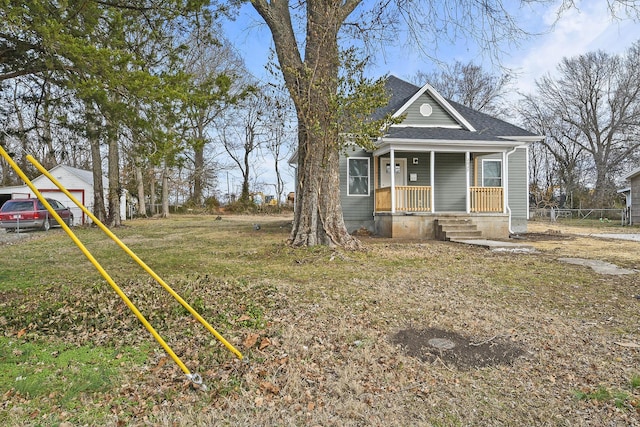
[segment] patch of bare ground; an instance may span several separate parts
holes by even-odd
[[[451,366],[463,369],[469,369],[511,364],[519,357],[523,355],[523,351],[517,344],[496,335],[481,342],[473,342],[465,336],[445,330],[434,328],[419,330],[409,328],[397,332],[392,338],[392,342],[400,345],[405,348],[408,354],[430,363],[438,361],[445,366]]]
[[[265,233],[253,241],[253,253],[237,260],[237,270],[246,272],[236,277],[230,267],[222,277],[203,262],[196,272],[175,272],[170,279],[176,290],[203,309],[205,317],[245,354],[245,360],[236,360],[148,281],[133,281],[124,285],[142,296],[141,307],[189,367],[203,375],[208,391],[195,390],[184,378],[180,370],[160,352],[152,354],[144,366],[131,367],[119,385],[101,395],[101,403],[110,407],[109,425],[154,426],[234,425],[262,426],[640,426],[640,391],[629,384],[640,372],[640,301],[631,296],[640,294],[640,275],[606,278],[588,269],[559,263],[555,257],[572,251],[585,256],[588,247],[582,237],[541,239],[530,243],[541,246],[538,254],[495,253],[481,248],[442,242],[394,242],[384,239],[366,239],[366,253],[343,253],[324,248],[294,250],[272,242]],[[27,289],[21,299],[18,290],[3,302],[4,312],[37,312],[43,306],[57,307],[33,319],[28,333],[69,342],[121,345],[134,345],[149,341],[147,334],[103,286],[73,286],[35,298]],[[217,243],[209,222],[192,244],[200,252]],[[18,315],[2,320],[6,335],[15,336],[24,327]],[[287,237],[280,220],[261,220],[261,231]],[[588,398],[600,389],[626,396],[621,400]],[[241,238],[252,237],[251,220],[242,221]],[[21,406],[14,394],[5,398],[3,409]],[[640,262],[638,247],[625,258],[630,265]],[[227,257],[220,248],[216,258]]]

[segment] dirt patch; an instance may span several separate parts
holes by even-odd
[[[528,233],[518,237],[519,240],[532,241],[567,241],[574,240],[577,238],[573,235],[566,234],[553,230],[549,230],[546,232],[538,232]]]
[[[448,367],[453,366],[459,369],[469,369],[512,364],[514,360],[524,355],[524,350],[517,344],[509,341],[504,337],[495,336],[488,339],[471,339],[450,331],[433,328],[418,330],[412,328],[398,331],[392,338],[393,344],[400,344],[410,356],[416,357],[426,362],[434,363],[440,361]]]

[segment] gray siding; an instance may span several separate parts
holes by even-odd
[[[447,111],[442,108],[435,99],[425,92],[411,105],[405,110],[406,117],[402,124],[407,125],[421,125],[444,126],[458,125],[458,124]],[[420,112],[420,106],[425,103],[428,104],[432,107],[432,114],[427,117],[423,116]]]
[[[509,160],[508,203],[511,210],[512,222],[519,221],[526,221],[528,212],[527,206],[528,196],[528,174],[526,158],[526,148],[518,148],[514,153],[509,156]]]
[[[631,200],[632,204],[631,209],[631,218],[632,224],[636,225],[640,224],[640,176],[637,176],[631,179]]]
[[[435,212],[466,212],[466,178],[465,157],[464,153],[436,153],[435,164],[435,186],[434,190],[435,208]]]
[[[363,226],[372,229],[373,225],[374,197],[373,174],[373,159],[370,153],[360,149],[356,148],[356,152],[348,149],[347,155],[340,156],[340,163],[339,167],[340,173],[340,191],[343,216],[349,232],[353,232]],[[369,196],[352,196],[348,195],[348,185],[347,162],[347,157],[360,158],[370,158],[369,169]]]
[[[418,153],[412,154],[406,154],[407,160],[407,185],[412,186],[427,186],[431,185],[430,180],[430,153]],[[409,181],[410,174],[417,174],[417,181]],[[413,164],[413,159],[418,158],[418,164]]]

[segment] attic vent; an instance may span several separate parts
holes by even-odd
[[[432,107],[429,104],[425,103],[420,106],[420,112],[423,116],[427,117],[431,115],[433,111]]]

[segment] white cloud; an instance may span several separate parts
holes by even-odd
[[[592,51],[603,50],[612,53],[621,53],[640,37],[640,24],[629,20],[623,20],[617,21],[612,18],[605,2],[598,0],[580,1],[578,8],[566,11],[547,34],[534,38],[521,55],[513,55],[506,65],[518,72],[518,88],[525,93],[532,92],[535,88],[535,81],[547,73],[554,73],[557,66],[564,57],[572,57]],[[553,23],[555,18],[555,9],[549,9],[543,20],[548,24]]]

